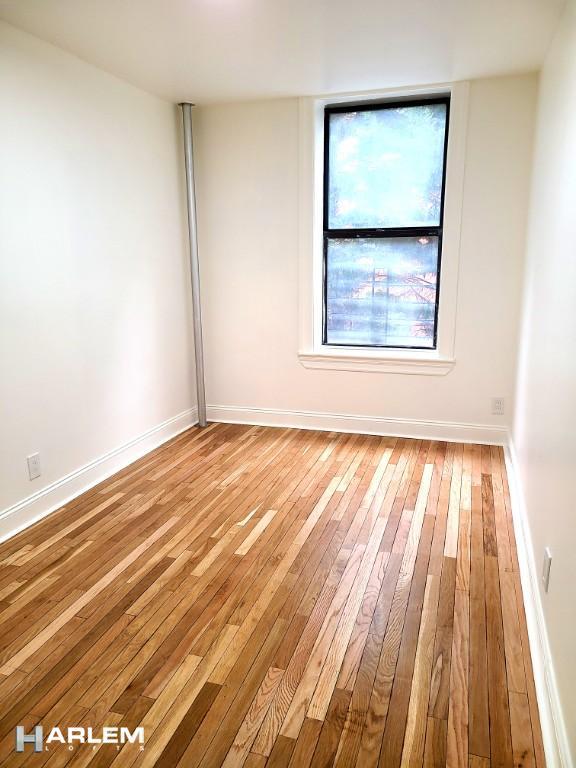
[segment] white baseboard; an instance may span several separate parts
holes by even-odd
[[[440,440],[454,442],[468,442],[501,445],[507,444],[508,428],[495,425],[484,425],[437,421],[428,421],[366,416],[272,409],[253,408],[236,406],[209,405],[207,409],[208,419],[216,422],[249,424],[256,425],[368,434],[387,436]]]
[[[209,420],[227,423],[238,423],[391,436],[504,445],[507,438],[507,428],[498,426],[466,424],[324,413],[211,405],[207,408]],[[190,409],[158,425],[152,429],[45,487],[30,496],[0,512],[0,543],[47,515],[197,422],[197,409]]]
[[[518,470],[518,460],[511,440],[505,451],[507,472],[509,481],[513,517],[519,564],[536,691],[538,702],[546,760],[548,768],[574,768],[556,680],[542,603],[539,582],[539,570],[536,566],[531,534],[524,495]]]
[[[163,422],[137,437],[105,454],[36,492],[32,495],[0,512],[0,542],[7,539],[61,507],[69,501],[112,475],[160,445],[197,423],[197,411],[195,407],[183,412]]]

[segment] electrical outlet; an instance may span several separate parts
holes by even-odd
[[[28,471],[30,481],[38,478],[41,474],[40,456],[38,452],[27,457]]]
[[[547,546],[544,552],[544,556],[542,572],[541,576],[542,582],[545,592],[548,592],[551,565],[552,555],[550,550]]]
[[[504,415],[505,409],[505,402],[504,398],[498,397],[494,397],[491,402],[492,404],[492,415]]]

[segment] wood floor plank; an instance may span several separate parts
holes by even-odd
[[[277,615],[277,608],[270,611],[270,617],[265,621],[251,644],[250,652],[244,654],[241,662],[234,669],[216,702],[218,706],[213,707],[178,764],[181,768],[193,768],[198,765],[207,768],[220,766],[230,748],[239,729],[261,685],[286,628],[286,622],[273,617]]]
[[[505,658],[505,650],[502,621],[502,610],[497,557],[485,556],[486,597],[487,646],[490,723],[491,761],[493,766],[511,767],[513,763],[511,737],[510,711],[507,684]]]
[[[543,745],[538,705],[536,695],[531,656],[528,638],[528,634],[524,609],[519,573],[515,572],[514,577],[517,602],[517,607],[520,619],[520,630],[528,693],[528,697],[531,721],[531,727],[537,768],[545,768],[546,762]]]
[[[287,768],[290,762],[295,746],[295,740],[283,736],[279,736],[275,743],[274,747],[266,763],[267,768]]]
[[[437,625],[434,650],[433,670],[430,694],[429,714],[433,717],[447,721],[448,717],[450,682],[450,668],[453,638],[456,571],[456,559],[452,557],[444,557],[440,586],[440,593]]]
[[[213,424],[184,432],[0,546],[0,766],[214,768],[240,766],[251,768],[375,768],[467,766],[471,768],[545,767],[503,450],[498,447],[252,426]],[[145,728],[145,745],[55,747],[39,755],[14,753],[14,727],[44,725]]]
[[[338,677],[362,601],[378,552],[386,524],[385,519],[379,518],[376,523],[372,532],[370,542],[366,548],[355,579],[340,617],[333,639],[325,658],[323,667],[317,682],[316,687],[308,708],[307,716],[322,720],[325,719],[328,708]]]
[[[402,757],[402,764],[411,768],[417,768],[423,764],[426,728],[426,719],[430,690],[434,644],[439,594],[439,578],[433,575],[428,575],[427,579],[423,610],[417,645],[417,651],[411,687],[409,706]]]
[[[400,766],[407,722],[411,689],[411,682],[413,678],[417,651],[417,643],[425,599],[425,590],[432,537],[433,519],[427,515],[422,527],[417,559],[415,565],[406,614],[390,698],[390,703],[380,751],[379,766],[391,766]]]
[[[518,693],[526,693],[527,691],[519,621],[517,609],[514,576],[513,572],[500,570],[500,586],[506,662],[506,670],[509,690]]]
[[[469,596],[468,591],[457,589],[455,596],[455,618],[454,623],[451,670],[448,726],[447,737],[447,767],[456,768],[466,764],[469,752],[469,742],[468,738],[469,720],[468,712],[469,700],[469,647],[470,627]]]
[[[515,768],[533,768],[536,764],[528,698],[526,694],[511,691],[509,695],[510,703],[512,747],[513,751],[513,763]]]
[[[192,703],[188,711],[181,721],[178,727],[156,762],[156,768],[169,768],[177,763],[197,730],[206,714],[220,691],[220,687],[209,683],[205,683],[197,697]],[[147,702],[154,703],[149,698]]]
[[[319,766],[328,766],[333,764],[337,751],[340,738],[344,725],[351,696],[351,691],[335,689],[330,701],[326,716],[323,720],[323,724],[318,741],[312,760],[312,765]]]
[[[416,610],[411,617],[409,610],[412,581],[416,566],[421,534],[424,528],[424,502],[413,510],[405,508],[402,514],[405,524],[400,523],[393,548],[397,547],[403,554],[399,573],[390,610],[388,622],[384,636],[368,710],[364,724],[361,742],[357,760],[358,765],[374,766],[378,764],[391,699],[394,689],[396,666],[401,653],[405,621],[408,612],[411,628],[416,620],[415,635],[417,636],[420,616]],[[412,664],[415,653],[416,637],[411,635],[409,645],[405,647],[405,659],[408,667]],[[418,473],[416,456],[406,464],[405,488],[409,488],[409,480],[415,472]],[[407,698],[400,709],[400,718],[407,715],[408,701]],[[430,472],[424,486],[424,495],[427,496],[430,484]],[[402,745],[395,738],[396,755],[400,756]],[[425,578],[419,586],[423,600]],[[426,567],[428,563],[430,539],[427,552]],[[423,476],[423,466],[421,465],[419,475]]]
[[[372,621],[355,682],[349,707],[336,756],[336,765],[341,766],[355,765],[361,745],[363,731],[370,705],[372,692],[377,671],[383,639],[385,632],[401,564],[399,555],[390,555],[391,559],[396,557],[397,565],[388,568],[382,584],[378,601],[383,610],[377,621],[375,613]]]
[[[243,763],[248,754],[273,697],[285,670],[270,667],[259,689],[224,761],[223,766],[226,768]]]
[[[424,759],[424,768],[445,768],[446,764],[447,734],[447,720],[428,716],[427,720]]]
[[[470,596],[470,644],[469,667],[469,751],[474,757],[490,758],[488,682],[485,593],[483,494],[481,467],[481,450],[479,446],[474,446],[472,464],[471,554],[469,598]]]
[[[322,722],[314,719],[306,719],[301,729],[293,751],[289,765],[289,768],[308,768],[312,763],[313,758],[322,727]]]

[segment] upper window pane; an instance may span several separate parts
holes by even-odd
[[[329,150],[328,229],[440,226],[444,149],[447,111],[446,103],[431,103],[427,105],[361,109],[357,111],[329,113]]]

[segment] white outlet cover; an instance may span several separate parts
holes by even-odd
[[[27,457],[28,473],[30,481],[38,478],[41,474],[40,456],[38,452]]]
[[[492,415],[504,415],[505,409],[505,402],[504,398],[498,397],[494,397],[491,402],[492,408]]]

